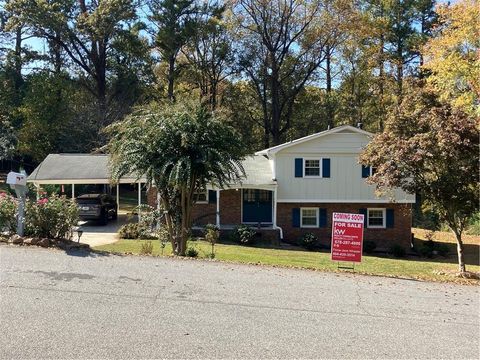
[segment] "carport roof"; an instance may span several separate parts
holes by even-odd
[[[39,166],[28,176],[28,181],[37,184],[108,184],[111,182],[110,178],[109,163],[109,155],[103,154],[49,154]],[[234,188],[245,187],[275,187],[277,182],[273,179],[271,166],[268,159],[263,156],[256,155],[248,157],[242,162],[246,176],[236,184],[232,184],[228,187]],[[132,174],[121,178],[119,183],[133,183],[138,181],[145,182],[145,176],[140,179]]]
[[[32,173],[28,178],[28,182],[40,184],[109,184],[111,181],[109,168],[108,164],[109,160],[109,155],[101,154],[49,154],[44,160]],[[131,183],[139,181],[145,182],[145,179],[139,179],[135,175],[123,176],[119,183]]]

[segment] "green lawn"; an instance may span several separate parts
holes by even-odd
[[[216,244],[215,249],[216,259],[222,261],[302,268],[334,272],[338,271],[336,262],[330,261],[330,253],[324,252],[312,252],[289,249],[290,250],[223,244]],[[440,275],[434,272],[439,271],[453,271],[457,269],[456,256],[431,260],[415,258],[402,259],[374,256],[363,256],[362,264],[355,264],[355,273],[368,274],[426,280],[443,281],[452,281],[466,283],[479,283],[473,280],[458,279],[450,275]],[[117,243],[96,247],[95,250],[112,252],[124,254],[140,254],[143,240],[119,240]],[[206,242],[199,240],[188,243],[190,247],[195,247],[199,253],[198,258],[207,258],[210,253],[211,246]],[[153,255],[161,255],[160,241],[152,240],[153,248]],[[480,272],[480,265],[469,265],[466,270]],[[171,255],[171,247],[169,243],[164,250],[164,255]]]

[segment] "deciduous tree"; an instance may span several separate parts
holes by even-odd
[[[479,150],[479,133],[475,118],[458,109],[453,108],[447,103],[438,102],[437,95],[424,91],[408,95],[398,109],[390,115],[384,132],[376,135],[361,156],[361,162],[375,167],[377,171],[368,181],[374,183],[379,191],[386,191],[397,186],[410,193],[420,193],[424,200],[436,209],[444,222],[448,225],[454,234],[457,242],[459,270],[462,273],[466,271],[463,250],[462,234],[472,214],[478,210],[479,178],[478,156]]]
[[[461,0],[452,5],[440,5],[437,9],[439,17],[439,24],[434,29],[434,37],[429,40],[423,49],[423,55],[425,59],[424,69],[430,72],[428,82],[440,95],[442,99],[449,101],[455,106],[463,108],[466,112],[480,114],[480,0]]]

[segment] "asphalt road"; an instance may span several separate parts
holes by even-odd
[[[0,358],[302,358],[479,358],[479,288],[373,277],[227,264],[216,262],[153,258],[68,254],[60,251],[36,248],[23,248],[1,245],[0,253]]]

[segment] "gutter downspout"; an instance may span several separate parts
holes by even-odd
[[[283,229],[277,225],[277,188],[275,188],[274,193],[274,205],[273,224],[273,228],[279,230],[280,234],[280,240],[283,240]]]

